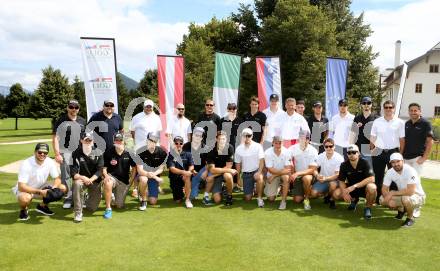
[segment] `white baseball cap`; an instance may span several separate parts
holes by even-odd
[[[390,158],[390,162],[394,160],[394,161],[397,160],[404,160],[402,155],[400,153],[396,152],[396,153],[391,154]]]
[[[153,107],[154,106],[154,102],[152,100],[148,99],[144,101],[144,107],[148,106],[148,105]]]
[[[249,128],[245,128],[245,130],[244,128],[241,134],[244,136],[245,135],[253,135],[253,131]]]

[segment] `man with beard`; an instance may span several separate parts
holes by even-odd
[[[177,114],[175,117],[173,116],[170,123],[168,123],[167,130],[167,135],[170,141],[174,138],[178,136],[182,137],[184,141],[184,143],[191,141],[191,123],[185,116],[185,106],[180,103],[176,105]]]

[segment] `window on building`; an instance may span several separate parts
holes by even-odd
[[[415,87],[415,93],[422,93],[422,84],[421,83],[417,83]]]
[[[440,106],[435,106],[434,111],[434,117],[440,117]]]
[[[433,73],[439,73],[439,64],[431,64],[430,67],[430,71],[428,72]]]
[[[440,84],[436,84],[436,94],[440,94]]]

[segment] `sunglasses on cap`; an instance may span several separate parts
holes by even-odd
[[[347,155],[353,155],[357,154],[357,151],[347,151]]]
[[[114,106],[114,104],[110,103],[104,104],[105,107],[109,107],[113,108]]]
[[[79,109],[79,106],[77,106],[69,105],[68,108],[72,110],[74,109],[77,110]]]

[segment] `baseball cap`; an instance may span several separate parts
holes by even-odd
[[[390,162],[394,160],[404,160],[402,155],[400,153],[396,152],[396,153],[391,154],[390,158]]]
[[[118,134],[117,132],[114,136],[114,138],[115,142],[117,140],[124,140],[124,138],[123,134],[118,132]]]
[[[351,144],[347,147],[347,151],[354,151],[359,152],[359,150],[358,146],[354,144]]]
[[[253,131],[249,128],[245,128],[245,130],[244,128],[241,134],[244,135],[253,135]]]
[[[279,101],[279,97],[278,94],[274,93],[270,95],[270,100],[274,100]]]
[[[313,103],[313,107],[322,106],[322,105],[321,101],[316,101]]]
[[[148,99],[144,101],[144,107],[151,106],[153,107],[154,106],[154,102],[152,100]]]
[[[282,140],[281,136],[273,136],[272,141],[272,142],[276,142],[274,141],[278,142],[282,141]]]
[[[303,137],[310,138],[310,132],[307,130],[303,130],[302,128],[299,132],[299,137]]]
[[[173,140],[175,142],[179,141],[182,142],[184,141],[182,137],[180,136],[175,136]]]
[[[203,134],[204,134],[205,131],[204,130],[202,127],[195,127],[193,131],[194,134],[198,133]]]
[[[105,99],[103,103],[104,105],[110,103],[115,104],[113,100],[114,99],[107,99],[106,100]]]
[[[71,100],[69,100],[68,105],[75,105],[79,106],[79,102],[77,100],[73,99]]]
[[[346,105],[344,106],[348,105],[348,103],[347,99],[344,98],[344,99],[339,100],[338,104],[339,106],[344,105]]]
[[[159,141],[159,137],[156,133],[152,132],[150,132],[149,134],[148,132],[147,139],[147,140],[151,141],[155,143],[157,143]]]
[[[35,150],[35,151],[39,151],[48,153],[49,152],[49,148],[48,144],[44,143],[38,143],[37,145],[36,143]]]
[[[237,107],[236,103],[228,103],[227,108],[228,109],[236,109]]]
[[[86,132],[82,134],[81,139],[85,140],[86,139],[87,139],[93,140],[93,133],[91,132]]]
[[[364,97],[361,99],[361,103],[368,102],[372,102],[372,101],[371,97],[366,96],[368,97]]]

